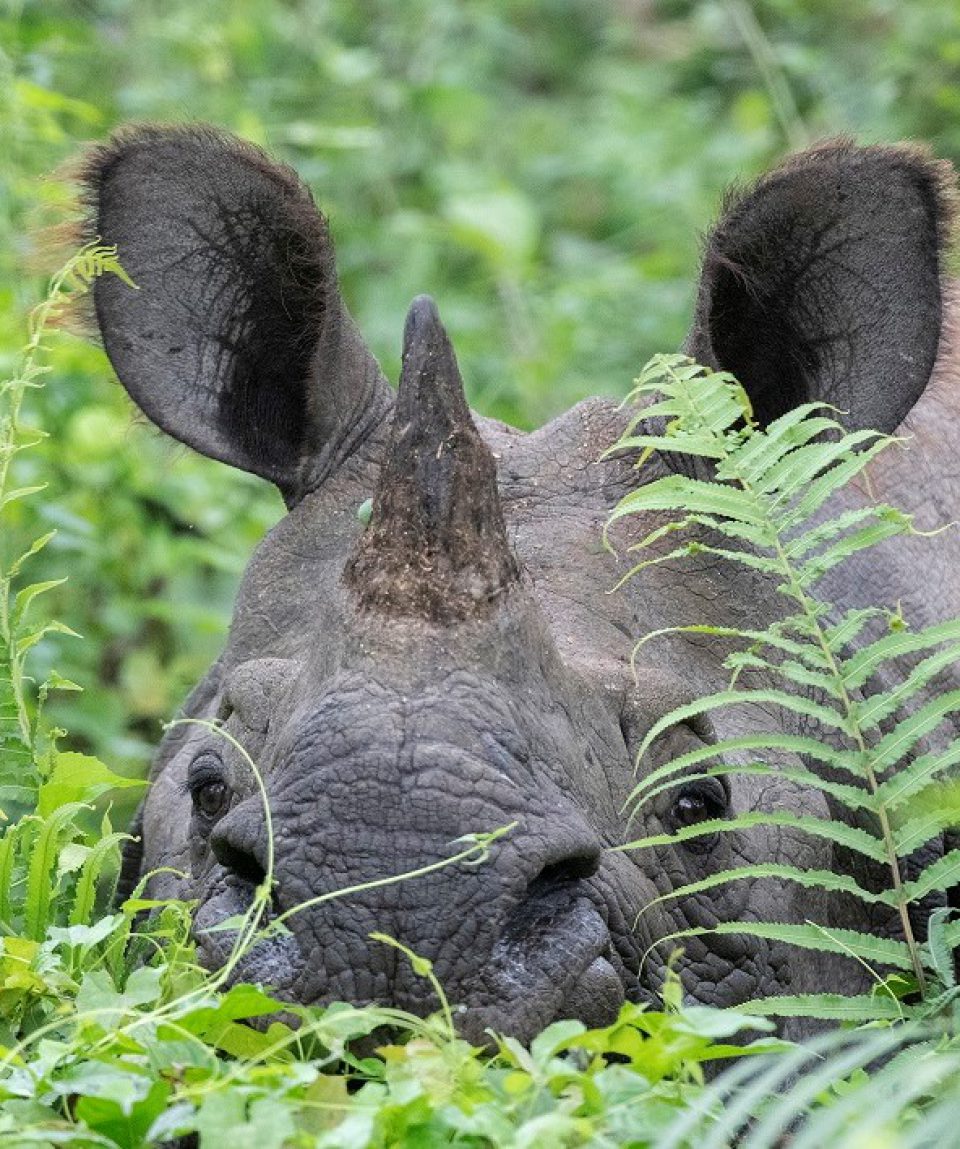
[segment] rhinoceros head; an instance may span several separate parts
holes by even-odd
[[[679,930],[747,916],[795,921],[846,913],[811,904],[823,895],[762,881],[736,883],[676,902],[656,898],[720,868],[767,859],[826,868],[839,864],[828,846],[780,827],[633,853],[615,849],[627,839],[730,812],[773,807],[831,816],[823,794],[785,779],[701,779],[664,794],[628,828],[624,808],[642,735],[670,708],[724,684],[720,650],[680,634],[646,645],[633,669],[630,651],[644,632],[694,622],[749,627],[777,611],[775,587],[714,563],[655,566],[613,594],[625,566],[600,545],[607,513],[640,478],[627,459],[597,462],[626,420],[611,402],[590,399],[530,435],[470,414],[453,348],[431,299],[415,299],[406,321],[400,389],[392,391],[346,310],[339,292],[328,225],[297,176],[249,145],[206,128],[144,128],[124,132],[88,155],[83,172],[91,234],[115,244],[137,291],[110,277],[96,282],[95,312],[106,351],[128,394],[157,426],[198,451],[276,483],[290,511],[257,549],[243,580],[226,649],[188,701],[185,713],[220,725],[176,725],[161,745],[139,823],[143,847],[128,859],[127,878],[155,871],[153,892],[197,899],[196,936],[209,964],[225,961],[235,935],[210,928],[247,908],[269,871],[272,916],[289,928],[252,946],[235,971],[301,1001],[384,1002],[426,1012],[436,1005],[430,986],[377,931],[428,958],[472,1037],[490,1026],[527,1038],[556,1016],[608,1022],[624,999],[655,999],[672,944],[654,944]],[[731,203],[708,243],[689,349],[701,361],[737,372],[764,421],[813,396],[833,401],[852,424],[893,430],[918,403],[943,352],[941,248],[948,221],[946,175],[920,152],[836,144],[803,153]],[[680,967],[687,992],[700,1001],[733,1004],[753,995],[809,988],[811,963],[754,938],[689,937]],[[484,864],[439,866],[463,836],[507,827]],[[657,745],[662,758],[716,736],[716,730],[680,725]],[[864,581],[887,601],[904,592],[878,565]],[[648,462],[646,476],[678,464],[664,457]]]

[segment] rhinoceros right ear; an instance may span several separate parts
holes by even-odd
[[[857,147],[842,141],[829,143],[793,157],[745,194],[732,199],[707,244],[695,321],[685,349],[702,363],[732,371],[748,389],[758,420],[765,424],[801,402],[823,399],[839,407],[848,426],[893,432],[926,388],[940,348],[942,320],[942,251],[950,236],[954,195],[952,168],[911,147]]]
[[[146,126],[123,131],[85,156],[80,173],[88,210],[87,237],[118,246],[120,261],[140,290],[134,291],[113,276],[97,280],[93,302],[103,343],[118,377],[145,414],[167,433],[203,453],[274,481],[291,502],[318,483],[385,414],[392,393],[341,301],[326,221],[293,171],[276,164],[251,145],[208,128]]]

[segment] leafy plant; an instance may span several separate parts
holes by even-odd
[[[960,877],[960,850],[950,849],[913,881],[902,878],[903,860],[959,820],[946,780],[960,758],[960,741],[924,750],[922,740],[960,706],[960,691],[948,690],[927,698],[920,693],[960,657],[960,619],[913,631],[899,612],[870,607],[842,611],[816,594],[824,575],[881,541],[915,531],[909,516],[889,505],[862,505],[822,515],[828,501],[896,440],[869,430],[846,431],[823,402],[803,404],[762,429],[754,423],[747,394],[730,374],[710,371],[682,356],[657,356],[644,368],[631,398],[647,400],[612,450],[640,451],[640,466],[655,449],[687,457],[708,477],[673,472],[640,486],[622,499],[609,522],[647,512],[678,512],[629,548],[640,553],[678,534],[683,541],[635,564],[627,579],[653,564],[706,554],[769,576],[787,603],[784,615],[762,630],[700,625],[683,626],[646,635],[639,645],[672,633],[716,636],[736,646],[726,658],[729,686],[669,712],[652,726],[639,749],[638,763],[671,725],[723,709],[757,703],[786,717],[805,732],[789,734],[784,726],[719,740],[674,758],[643,776],[629,798],[636,807],[683,781],[735,773],[789,778],[825,792],[847,820],[828,819],[782,811],[751,811],[632,841],[623,849],[645,849],[763,825],[781,825],[829,841],[887,869],[888,881],[880,891],[868,890],[849,875],[769,861],[728,869],[674,889],[665,898],[683,898],[738,879],[768,879],[842,893],[869,906],[888,905],[899,917],[902,939],[820,925],[743,921],[720,922],[714,933],[749,935],[858,959],[862,963],[912,975],[906,986],[848,1000],[824,993],[751,1002],[749,1009],[777,1014],[867,1020],[900,1017],[911,1010],[900,1000],[910,985],[925,999],[924,1010],[943,1005],[957,994],[951,954],[960,932],[943,911],[933,920],[928,943],[918,943],[908,911],[925,896],[953,888]],[[786,754],[805,765],[793,767],[764,761],[764,755]],[[689,929],[670,936],[679,939],[709,930]],[[903,656],[912,656],[908,674],[899,673]],[[749,766],[736,764],[742,754],[750,755]]]

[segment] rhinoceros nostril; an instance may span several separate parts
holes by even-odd
[[[216,859],[222,866],[245,882],[258,887],[265,881],[266,873],[262,865],[251,850],[244,848],[223,835],[218,835],[215,830],[210,839],[210,847]]]
[[[594,847],[577,853],[573,853],[545,865],[529,885],[528,897],[540,897],[556,890],[570,886],[579,881],[593,876],[599,867],[600,851]]]

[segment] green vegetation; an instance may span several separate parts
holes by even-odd
[[[0,0],[0,376],[11,371],[29,312],[61,256],[50,257],[36,228],[63,218],[70,188],[49,173],[121,122],[138,119],[207,119],[267,146],[302,172],[331,219],[346,299],[390,378],[396,380],[404,310],[417,292],[432,292],[453,336],[473,403],[483,413],[531,427],[593,392],[622,395],[641,361],[680,345],[692,306],[700,239],[730,181],[750,179],[804,139],[850,131],[865,141],[923,138],[946,158],[960,159],[959,8],[939,0],[610,0],[364,0]],[[40,677],[54,664],[85,690],[51,700],[51,715],[70,732],[70,746],[142,773],[160,727],[217,654],[237,581],[254,542],[281,512],[280,500],[266,485],[171,446],[135,420],[101,353],[79,340],[64,340],[52,351],[53,385],[32,400],[28,413],[50,436],[21,468],[20,484],[48,483],[44,500],[26,504],[7,524],[26,540],[57,529],[37,568],[39,579],[71,576],[69,587],[51,590],[52,615],[69,619],[84,641],[51,635],[38,649]]]
[[[900,613],[873,606],[844,611],[816,595],[824,575],[881,541],[915,531],[910,516],[885,504],[854,505],[827,519],[819,510],[896,439],[868,430],[846,432],[825,402],[800,405],[761,429],[753,421],[749,397],[731,374],[710,372],[685,356],[658,356],[647,365],[630,398],[644,402],[612,451],[640,450],[639,466],[657,449],[710,465],[710,480],[675,473],[641,485],[622,499],[609,521],[647,512],[680,511],[630,547],[633,553],[664,546],[632,568],[624,582],[652,564],[706,554],[770,577],[788,603],[788,611],[761,631],[695,624],[647,634],[638,646],[678,631],[721,638],[736,648],[723,661],[731,676],[727,688],[671,711],[654,723],[638,750],[638,764],[661,735],[680,722],[730,708],[757,705],[789,722],[701,746],[645,773],[629,798],[636,807],[691,779],[741,774],[788,778],[830,796],[833,814],[829,819],[785,811],[747,811],[627,843],[622,849],[644,849],[763,825],[780,825],[839,845],[862,861],[886,868],[886,887],[870,891],[848,874],[772,863],[747,864],[674,888],[666,898],[684,898],[738,879],[776,880],[839,893],[867,906],[889,905],[899,917],[903,940],[812,922],[723,921],[711,931],[773,939],[806,949],[855,957],[865,966],[907,971],[890,982],[875,974],[874,992],[859,999],[817,994],[750,1001],[749,1012],[867,1021],[932,1015],[958,998],[954,955],[960,936],[946,909],[934,911],[927,944],[918,945],[909,912],[926,896],[955,887],[960,869],[960,850],[948,850],[912,881],[902,881],[903,861],[958,822],[955,769],[960,740],[909,758],[922,738],[939,728],[958,703],[955,690],[928,699],[920,694],[960,657],[960,619],[913,631]],[[905,655],[917,660],[906,675],[895,672]],[[668,939],[678,941],[709,929],[688,929]],[[674,547],[669,540],[694,534]]]
[[[873,1019],[873,1028],[847,1030],[803,1050],[773,1041],[764,1017],[682,1006],[676,981],[667,980],[662,1013],[631,1007],[606,1031],[559,1022],[525,1049],[506,1039],[484,1052],[455,1038],[445,1012],[425,1021],[383,1010],[283,1008],[262,991],[199,970],[189,938],[190,906],[133,898],[113,906],[123,829],[158,730],[219,649],[235,585],[252,546],[281,512],[279,497],[259,482],[170,446],[136,422],[100,351],[70,335],[48,340],[51,324],[97,274],[123,274],[109,248],[73,256],[45,297],[40,286],[52,261],[40,230],[69,212],[69,182],[49,174],[83,143],[130,119],[208,119],[267,146],[303,172],[332,221],[346,298],[389,376],[396,377],[404,309],[418,291],[434,293],[456,343],[475,407],[529,427],[591,392],[621,393],[638,360],[681,341],[692,303],[699,238],[729,181],[749,178],[807,139],[849,131],[868,141],[916,136],[960,162],[960,8],[935,1],[670,0],[603,5],[585,0],[421,0],[408,4],[343,0],[87,0],[0,0],[0,378],[0,772],[0,803],[9,821],[0,848],[0,1145],[157,1146],[197,1134],[202,1148],[389,1145],[550,1146],[775,1146],[799,1116],[791,1145],[925,1146],[950,1143],[960,1106],[953,954],[960,930],[941,912],[925,945],[844,935],[843,946],[895,970],[869,998],[759,1003],[756,1009]],[[824,713],[843,735],[830,763],[851,778],[805,779],[878,816],[879,834],[846,842],[889,867],[916,845],[912,832],[928,814],[950,756],[918,761],[894,783],[882,773],[894,761],[860,747],[890,698],[866,714],[847,693],[877,661],[905,648],[922,658],[902,686],[909,693],[957,653],[958,626],[912,633],[896,613],[874,612],[890,633],[852,651],[824,626],[813,588],[825,566],[910,524],[892,508],[874,508],[799,547],[775,495],[787,482],[788,465],[746,518],[743,460],[770,439],[738,422],[744,410],[735,386],[663,359],[642,379],[672,405],[669,449],[705,454],[728,472],[724,501],[675,480],[662,504],[734,538],[724,557],[741,563],[736,539],[748,539],[790,595],[793,614],[731,656],[731,691],[699,705],[734,702],[757,667],[824,692]],[[909,886],[845,891],[899,909],[952,881],[956,851]],[[834,471],[814,452],[804,456],[824,493],[885,443],[864,439],[859,457],[839,443]],[[693,424],[683,385],[710,387],[724,418]],[[669,762],[633,796],[648,801],[687,763]],[[795,454],[819,413],[809,410],[787,421]],[[778,880],[842,884],[837,875],[776,872]],[[733,1070],[706,1086],[703,1067],[733,1059]],[[818,949],[831,944],[814,926],[801,940]],[[789,711],[804,703],[786,691],[777,700]]]

